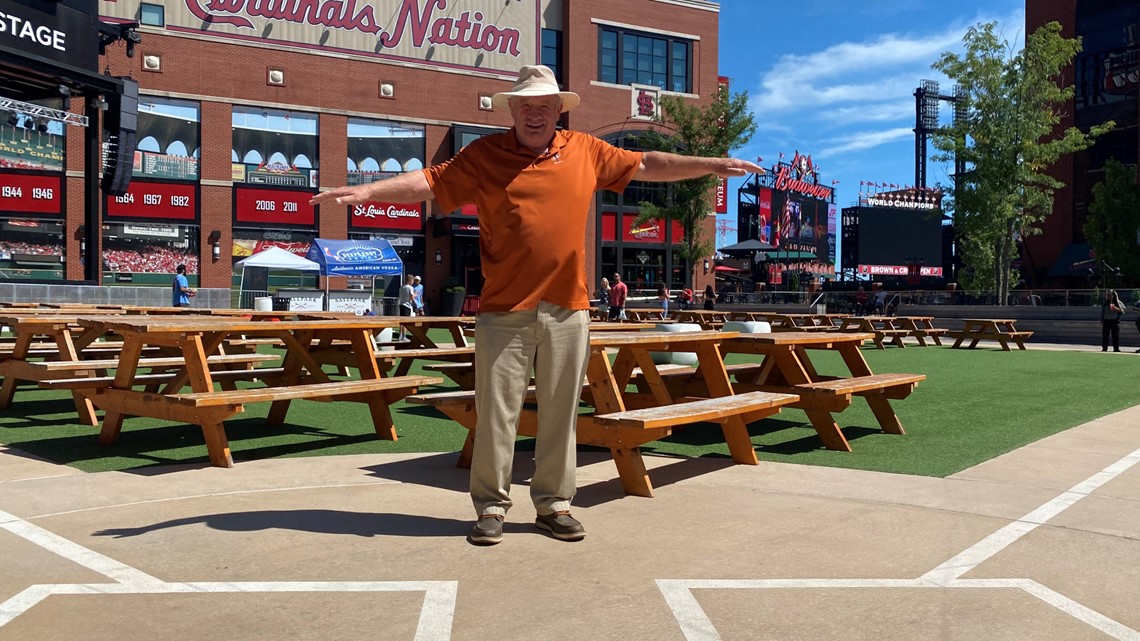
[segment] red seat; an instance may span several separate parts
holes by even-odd
[[[480,303],[480,297],[475,295],[466,295],[461,308],[460,316],[474,316],[478,314]]]

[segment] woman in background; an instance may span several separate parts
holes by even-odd
[[[704,310],[713,311],[715,308],[715,301],[716,297],[712,284],[707,284],[704,293],[703,308]]]
[[[598,310],[602,319],[607,319],[608,315],[610,298],[610,285],[608,279],[604,277],[601,280],[601,286],[598,295]]]
[[[657,295],[659,303],[661,307],[661,319],[666,321],[669,308],[669,291],[664,282],[660,282],[657,289]]]
[[[1109,340],[1111,334],[1113,350],[1119,353],[1119,322],[1125,307],[1114,289],[1106,292],[1101,311],[1102,333],[1102,352],[1108,352]]]

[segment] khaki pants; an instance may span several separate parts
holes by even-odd
[[[568,510],[576,488],[576,427],[579,399],[588,356],[588,311],[572,311],[541,301],[537,310],[480,314],[476,326],[476,400],[477,422],[470,479],[470,490],[476,514],[505,514],[512,504],[509,493],[518,422],[533,367],[537,394],[538,426],[535,450],[535,472],[531,482],[531,498],[539,514]]]

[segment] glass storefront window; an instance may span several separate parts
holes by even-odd
[[[656,249],[634,246],[627,246],[623,250],[621,274],[629,289],[633,291],[655,293],[657,284],[665,279],[665,270],[664,261],[666,252],[662,249]]]
[[[102,267],[105,282],[165,283],[169,275],[174,273],[178,264],[186,264],[188,275],[197,275],[199,271],[199,228],[195,225],[158,224],[137,222],[108,222],[103,225]]]
[[[63,271],[63,249],[64,245],[63,224],[57,221],[30,219],[5,219],[0,224],[0,280],[8,279],[25,280],[62,280],[64,276]]]
[[[134,177],[176,180],[196,181],[199,177],[200,129],[200,109],[198,103],[147,96],[143,96],[139,101],[138,134],[137,149],[141,158],[134,171]]]
[[[425,127],[418,125],[411,125],[375,120],[349,118],[348,123],[348,185],[364,184],[391,177],[400,173],[424,168],[425,146]]]
[[[232,114],[233,131],[232,170],[233,182],[280,187],[313,188],[318,187],[318,117],[313,113],[234,106]]]
[[[55,121],[44,121],[18,111],[0,110],[0,170],[19,170],[62,171],[64,166],[64,128],[62,123]]]

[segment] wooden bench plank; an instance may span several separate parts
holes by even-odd
[[[277,379],[284,373],[284,368],[263,368],[211,371],[211,378],[215,381],[256,380]],[[116,379],[111,376],[106,377],[72,378],[39,381],[39,387],[49,389],[83,389],[110,388]],[[137,375],[132,382],[132,386],[143,385],[152,385],[172,381],[178,374],[174,372],[158,374],[145,374]]]
[[[796,385],[794,389],[837,395],[855,394],[875,390],[883,390],[890,387],[911,386],[926,379],[926,375],[918,374],[893,373],[845,378],[838,378],[806,384]]]
[[[795,402],[800,399],[797,395],[765,392],[749,392],[743,394],[707,399],[703,399],[661,406],[593,416],[594,422],[603,426],[642,429],[652,429],[682,425],[698,422],[718,422],[727,418]]]
[[[114,369],[118,367],[120,361],[116,359],[104,359],[100,360],[72,361],[55,361],[33,362],[27,364],[31,369],[46,372],[57,372],[80,371],[96,369]],[[248,364],[267,361],[275,361],[280,359],[280,355],[251,353],[245,354],[212,355],[207,358],[208,364]],[[184,358],[180,357],[157,357],[139,358],[138,367],[178,367],[185,364]]]
[[[273,387],[178,394],[168,396],[178,404],[193,407],[204,407],[234,405],[240,405],[248,403],[302,399],[312,399],[338,397],[377,391],[414,389],[419,386],[434,385],[444,382],[440,378],[421,376],[403,376],[375,379],[335,381],[326,383],[313,383],[281,387]]]

